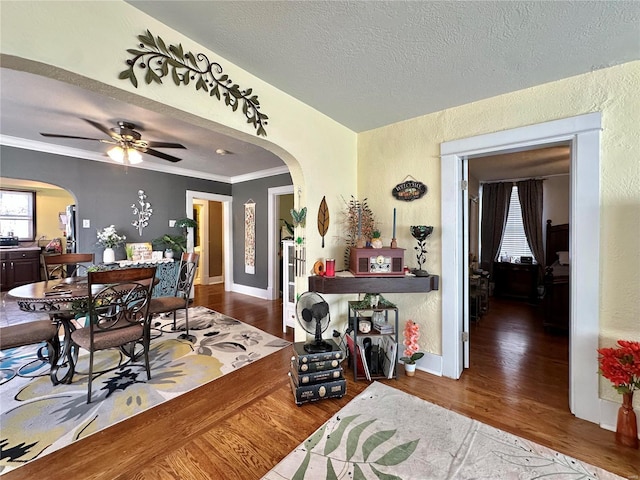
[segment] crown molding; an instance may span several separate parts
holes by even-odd
[[[284,166],[231,177],[219,175],[167,165],[152,164],[147,162],[142,162],[141,164],[131,165],[128,168],[136,168],[214,181],[231,184],[243,182],[281,174],[285,173],[289,173],[288,167]],[[113,164],[113,161],[109,159],[106,155],[75,148],[62,146],[39,141],[4,135],[0,135],[0,145],[53,154]]]

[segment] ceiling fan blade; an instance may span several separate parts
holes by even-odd
[[[155,148],[177,148],[186,149],[186,147],[181,144],[177,143],[164,142],[154,141],[149,141],[147,142],[146,142],[148,147]]]
[[[182,159],[169,155],[159,151],[148,148],[146,149],[139,149],[134,147],[135,149],[147,154],[166,160],[172,162],[178,162],[182,160]]]
[[[46,133],[41,133],[43,132],[39,133],[43,136],[47,137],[58,138],[62,138],[77,139],[88,140],[101,141],[100,139],[84,137],[67,135],[58,134]]]
[[[121,140],[121,136],[116,133],[112,131],[108,128],[104,126],[97,122],[87,119],[82,118],[84,121],[90,124],[107,135],[115,140],[119,141]]]

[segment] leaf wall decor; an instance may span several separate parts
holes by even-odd
[[[321,201],[318,213],[318,220],[317,222],[318,226],[318,230],[322,238],[322,249],[325,245],[324,242],[324,238],[328,230],[329,224],[330,219],[329,212],[325,197]]]
[[[138,80],[134,70],[136,66],[144,71],[144,80],[146,84],[156,83],[163,84],[163,78],[170,76],[176,86],[187,85],[193,81],[197,92],[201,90],[220,101],[223,96],[225,105],[230,107],[234,112],[242,105],[242,112],[255,129],[258,136],[267,136],[265,128],[268,116],[260,111],[260,102],[251,88],[242,89],[230,79],[228,75],[223,73],[222,66],[216,62],[211,62],[205,54],[199,53],[185,52],[181,44],[173,45],[167,45],[161,37],[155,36],[147,29],[146,33],[137,37],[140,42],[137,47],[126,51],[134,57],[125,61],[129,68],[119,73],[119,79],[124,80],[128,79],[134,87],[138,88]]]

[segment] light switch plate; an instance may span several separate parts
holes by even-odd
[[[82,224],[83,228],[90,228],[90,219],[83,219],[83,223]]]
[[[169,220],[169,227],[175,227],[176,220]]]

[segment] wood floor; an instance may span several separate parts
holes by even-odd
[[[347,396],[341,398],[295,406],[286,376],[291,351],[284,349],[185,395],[181,396],[4,475],[5,480],[24,479],[200,479],[257,480],[357,394],[366,388],[367,382],[353,382],[348,374]],[[418,371],[415,377],[405,377],[402,371],[398,379],[384,382],[429,401],[632,479],[640,479],[640,451],[615,445],[614,433],[573,417],[568,410],[567,337],[545,334],[536,320],[534,308],[513,303],[492,301],[490,313],[471,329],[471,368],[457,381]],[[220,286],[197,287],[195,302],[239,319],[280,337],[292,340],[292,332],[281,333],[281,303],[260,300],[238,294],[224,293]]]

